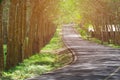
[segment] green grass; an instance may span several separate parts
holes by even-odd
[[[101,44],[101,41],[99,39],[93,38],[89,38],[89,40],[96,43]]]
[[[59,65],[59,63],[56,63],[56,59],[57,55],[48,53],[41,53],[43,54],[38,54],[33,56],[28,59],[24,60],[24,62],[19,64],[19,65],[7,71],[3,72],[3,75],[1,79],[4,80],[4,79],[13,80],[25,80],[23,79],[28,78],[32,76],[36,76],[52,70],[58,67]]]
[[[75,25],[77,26],[74,26],[77,31],[81,36],[83,39],[87,39],[88,37],[87,32],[86,31],[81,29],[79,25]]]
[[[93,42],[95,42],[99,44],[103,44],[103,45],[112,47],[113,48],[120,48],[120,45],[113,44],[106,42],[102,42],[101,40],[94,38],[90,38],[89,40]]]
[[[103,42],[102,44],[101,40],[94,38],[89,38],[89,40],[96,43],[106,45],[104,46],[109,46],[115,48],[120,48],[120,45],[112,44],[107,43],[109,42]],[[75,26],[75,28],[79,34],[80,34],[82,38],[88,40],[88,36],[86,32],[83,30],[81,30],[79,26]]]
[[[46,45],[42,50],[50,51],[55,50],[56,50],[63,47],[63,42],[61,40],[61,36],[58,34],[62,31],[61,30],[59,27],[54,35],[54,38],[51,39],[50,44]]]
[[[104,46],[109,46],[113,48],[120,48],[120,45],[118,45],[106,42],[102,42],[101,40],[94,38],[90,38],[89,40],[96,43],[106,45]]]
[[[43,52],[39,54],[33,56],[28,59],[26,59],[21,63],[15,67],[14,67],[11,69],[7,71],[4,71],[2,74],[2,78],[1,76],[0,80],[26,80],[24,79],[28,78],[32,77],[37,76],[50,71],[58,68],[65,65],[65,64],[69,62],[70,58],[70,55],[66,54],[58,55],[59,54],[54,54],[51,52],[49,53]],[[51,40],[49,44],[45,46],[42,50],[47,51],[49,50],[50,51],[56,50],[62,48],[63,46],[63,44],[61,40],[61,36],[59,36],[59,31],[60,33],[61,29],[57,29],[57,30],[54,36]],[[5,52],[7,47],[5,46],[4,46],[4,50]]]

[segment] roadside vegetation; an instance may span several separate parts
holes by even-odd
[[[119,45],[106,42],[104,42],[96,38],[92,37],[90,32],[88,32],[86,28],[86,30],[83,30],[79,25],[75,25],[77,26],[74,26],[77,31],[83,39],[88,40],[89,40],[96,43],[101,44],[115,48],[120,48],[120,46]]]
[[[16,8],[12,6],[17,6],[19,5],[13,5],[14,1],[11,1],[11,6],[9,9],[7,7],[4,12],[0,14],[4,14],[5,21],[0,21],[3,22],[7,21],[6,24],[12,27],[4,27],[5,28],[4,38],[6,33],[10,32],[9,34],[12,35],[12,39],[18,42],[15,43],[14,42],[10,45],[4,45],[3,47],[3,43],[0,43],[0,50],[2,51],[4,46],[4,55],[0,58],[1,60],[0,62],[6,65],[7,60],[6,62],[6,54],[10,61],[14,63],[7,63],[10,64],[10,70],[5,70],[7,71],[2,72],[2,77],[0,74],[0,80],[24,80],[24,79],[40,75],[47,72],[57,69],[71,62],[72,58],[69,51],[67,51],[60,53],[60,49],[64,47],[64,45],[62,42],[61,37],[59,33],[61,32],[61,28],[59,27],[51,40],[48,45],[45,46],[41,51],[41,52],[29,58],[24,60],[23,63],[19,63],[16,67],[11,68],[11,67],[17,63],[19,56],[18,54],[22,54],[23,53],[18,50],[14,51],[16,46],[15,45],[19,46],[18,44],[19,40],[19,38],[22,44],[21,34],[24,34],[26,31],[23,29],[27,27],[23,24],[20,24],[19,20],[20,16],[25,17],[26,12],[32,14],[33,13],[33,16],[29,17],[31,15],[27,15],[27,18],[23,18],[23,22],[27,21],[28,20],[29,25],[33,25],[30,30],[28,28],[30,34],[35,33],[38,31],[37,34],[40,31],[43,35],[46,31],[47,33],[48,26],[47,28],[46,24],[51,26],[51,30],[56,29],[52,27],[54,26],[46,23],[49,22],[48,14],[49,16],[53,22],[60,25],[65,24],[74,23],[78,25],[75,27],[83,39],[87,39],[94,42],[101,44],[102,42],[102,44],[116,48],[120,48],[120,39],[120,35],[119,37],[120,31],[120,23],[119,25],[120,17],[119,13],[120,11],[120,5],[119,7],[120,1],[118,0],[59,0],[50,0],[55,2],[54,6],[53,4],[54,2],[45,1],[46,4],[41,4],[45,2],[43,1],[38,3],[36,1],[30,2],[27,3],[27,6],[31,8],[30,11],[23,11],[21,10],[26,10],[26,8],[22,8],[25,4],[18,7],[21,9],[16,11],[17,8]],[[93,25],[94,36],[88,31],[89,25]],[[26,35],[28,36],[32,39],[35,37],[36,39],[34,40],[38,40],[38,38],[42,39],[42,37],[38,36],[34,36],[35,34],[33,35]],[[10,15],[14,15],[16,18],[16,20],[12,19],[12,20],[7,19],[9,18],[8,13],[8,11]],[[13,51],[14,52],[7,53],[7,46],[9,46],[9,51]],[[13,22],[16,24],[8,24],[8,21]],[[42,25],[46,30],[42,32],[44,28],[43,27],[41,31],[41,26]],[[39,27],[35,29],[35,25],[39,26]],[[2,31],[3,27],[0,27],[0,31]],[[18,32],[17,34],[11,33],[12,32]],[[19,28],[21,27],[19,26],[24,25],[24,27]],[[32,7],[34,7],[33,11],[32,13]],[[38,16],[41,18],[36,19],[37,17]],[[3,60],[2,60],[4,56],[4,62],[2,62]],[[47,39],[47,37],[43,39],[43,40]],[[11,42],[11,39],[7,40]],[[3,65],[1,69],[5,67]],[[21,13],[25,15],[24,16],[22,15],[21,14]],[[14,44],[13,47],[10,46]],[[34,24],[33,20],[34,21],[36,22]],[[46,13],[45,15],[42,13]],[[16,25],[15,27],[12,25]],[[33,33],[32,30],[34,28]],[[16,40],[14,39],[18,39],[18,41]],[[20,32],[20,35],[16,35],[19,34]],[[29,50],[28,53],[26,54],[29,54]],[[17,1],[20,2],[20,0]],[[43,12],[41,12],[42,9]],[[40,30],[38,30],[36,29],[40,29]],[[27,0],[22,0],[25,1]],[[6,5],[7,6],[8,2]],[[11,8],[13,7],[14,9]],[[19,12],[20,11],[21,11],[23,12]],[[31,19],[27,19],[28,18],[29,18]],[[16,60],[13,59],[15,58]]]
[[[66,51],[60,54],[58,53],[56,53],[54,52],[64,47],[64,44],[62,43],[61,36],[59,34],[61,30],[62,29],[58,28],[55,34],[54,33],[54,37],[51,40],[49,44],[44,47],[40,53],[33,56],[28,59],[26,59],[23,61],[24,62],[19,64],[15,67],[14,67],[7,71],[4,71],[2,74],[2,78],[1,76],[0,80],[26,80],[24,79],[40,75],[47,72],[57,69],[63,66],[64,66],[70,62],[72,58],[70,54],[69,55],[69,51]],[[5,46],[4,51],[6,51],[6,47]]]

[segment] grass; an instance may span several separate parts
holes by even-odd
[[[101,40],[94,38],[90,38],[89,40],[96,43],[106,45],[104,46],[109,46],[113,48],[120,48],[120,45],[118,45],[106,42],[102,42]]]
[[[50,44],[46,45],[42,50],[45,50],[50,51],[58,49],[63,47],[63,42],[61,40],[61,36],[58,34],[62,31],[61,30],[59,27],[54,35],[54,38],[51,39]]]
[[[109,42],[103,42],[102,44],[101,40],[94,38],[89,38],[89,40],[96,43],[106,45],[104,46],[109,46],[115,48],[120,48],[120,45],[112,44],[107,43]],[[83,30],[81,30],[79,26],[75,26],[75,28],[79,34],[80,34],[82,38],[88,40],[88,36],[86,32]]]
[[[38,54],[33,56],[28,59],[24,60],[23,63],[21,63],[17,66],[7,71],[3,72],[3,75],[1,79],[4,80],[4,79],[13,80],[23,80],[32,76],[36,76],[52,70],[58,67],[59,66],[59,62],[58,64],[54,62],[56,62],[56,57],[58,57],[54,54],[42,53],[40,54]]]
[[[58,68],[65,65],[65,64],[69,62],[70,58],[70,55],[66,54],[59,55],[57,54],[53,54],[52,52],[48,53],[44,52],[40,52],[42,53],[33,56],[28,59],[26,59],[21,63],[15,67],[14,67],[11,69],[7,71],[4,71],[2,74],[2,78],[1,76],[0,80],[26,80],[24,79],[32,77],[37,76],[50,71]],[[50,50],[48,51],[52,51],[63,47],[63,43],[62,43],[60,35],[59,37],[59,32],[62,30],[58,29],[57,30],[54,36],[48,45],[43,48],[42,50],[46,51]],[[4,49],[6,49],[6,46],[4,46]]]
[[[78,25],[74,26],[74,27],[81,36],[83,39],[87,39],[88,37],[87,32],[81,29],[79,25]]]
[[[96,43],[101,44],[101,41],[99,39],[93,38],[89,38],[89,40]]]
[[[99,44],[103,44],[103,45],[112,47],[113,48],[120,48],[120,45],[118,45],[106,42],[102,42],[101,40],[94,38],[90,38],[89,40],[93,42],[95,42]]]

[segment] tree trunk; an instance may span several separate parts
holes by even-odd
[[[7,51],[7,55],[6,62],[7,60],[6,65],[6,69],[8,69],[14,66],[18,63],[17,58],[17,54],[19,53],[16,53],[16,48],[15,43],[16,37],[15,33],[16,35],[16,23],[17,25],[16,20],[16,16],[17,18],[16,13],[17,15],[16,10],[17,1],[15,0],[11,0],[10,8],[9,17],[8,33],[8,38],[7,47],[8,45]]]
[[[4,60],[3,47],[3,33],[2,20],[2,12],[3,14],[2,10],[3,12],[2,4],[0,2],[0,74],[1,72],[4,68]]]

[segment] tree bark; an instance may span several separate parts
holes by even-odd
[[[0,3],[0,74],[1,72],[4,68],[4,59],[3,46],[3,33],[2,20],[2,16],[3,10],[2,3]]]

